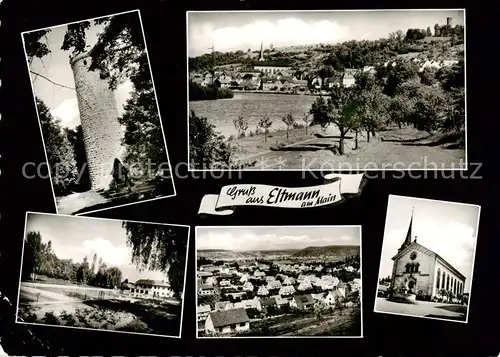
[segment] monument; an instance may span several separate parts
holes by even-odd
[[[70,57],[70,63],[74,77],[86,156],[92,190],[104,190],[108,189],[113,178],[111,174],[113,167],[113,162],[115,158],[121,159],[122,153],[121,141],[123,134],[122,128],[118,121],[119,116],[114,93],[109,87],[108,81],[101,78],[99,71],[88,71],[92,60],[88,52],[83,52]]]

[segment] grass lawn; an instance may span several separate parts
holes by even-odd
[[[366,132],[358,134],[358,149],[354,150],[355,145],[354,134],[350,132],[344,143],[345,155],[339,155],[326,147],[333,144],[338,144],[339,140],[337,128],[328,128],[324,133],[317,127],[311,127],[306,137],[304,128],[291,130],[289,144],[295,144],[293,148],[276,151],[270,151],[270,147],[286,143],[286,131],[273,132],[265,143],[262,134],[251,137],[245,137],[233,141],[237,146],[236,159],[241,163],[255,163],[250,169],[302,169],[343,170],[392,169],[401,170],[410,167],[414,169],[430,168],[435,169],[442,169],[458,168],[464,164],[465,152],[461,135],[446,135],[438,133],[431,135],[425,132],[419,131],[411,126],[405,126],[400,129],[396,126],[376,133],[376,137],[367,141]],[[334,137],[322,138],[316,138],[315,132]],[[306,146],[323,147],[318,150],[312,150]]]
[[[273,318],[252,322],[250,326],[251,330],[238,336],[361,336],[361,324],[359,308],[349,308],[337,309],[332,312],[324,312],[319,320],[313,312],[304,314],[289,314]]]

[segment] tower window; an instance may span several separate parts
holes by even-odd
[[[87,60],[83,60],[84,65],[86,66],[87,64]]]

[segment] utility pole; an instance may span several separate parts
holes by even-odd
[[[211,49],[212,53],[212,68],[211,84],[213,88],[215,73],[215,49],[213,45],[208,49]]]

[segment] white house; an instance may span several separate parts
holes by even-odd
[[[285,285],[287,286],[283,286],[279,291],[279,295],[282,296],[290,296],[294,294],[295,294],[296,290],[295,289],[292,285]]]
[[[257,295],[262,296],[267,296],[269,293],[268,289],[266,287],[262,286],[260,286],[257,292]]]
[[[214,333],[223,334],[229,334],[238,332],[247,331],[250,329],[250,320],[244,308],[237,308],[221,311],[214,311],[209,314],[205,322],[205,332],[208,334]]]
[[[208,316],[211,310],[210,305],[199,305],[197,309],[197,319],[198,321],[202,321],[204,322]]]
[[[253,291],[254,289],[254,287],[252,283],[248,281],[243,285],[243,290],[246,291]]]
[[[299,284],[299,287],[298,285],[297,290],[301,291],[305,291],[310,290],[313,288],[311,284],[308,280],[306,280]]]

